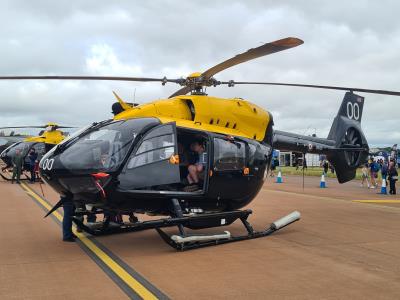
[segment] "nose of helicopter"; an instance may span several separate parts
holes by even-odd
[[[56,152],[56,147],[54,147],[42,157],[39,163],[39,173],[42,178],[49,184],[53,186],[56,181],[57,181],[58,177],[63,174],[62,170],[62,166],[60,162],[59,156]]]
[[[67,168],[62,158],[61,159],[62,153],[58,153],[53,151],[43,157],[39,164],[39,171],[41,176],[44,181],[60,194],[72,194],[81,200],[85,201],[94,202],[98,199],[104,199],[106,196],[104,187],[109,181],[110,174],[102,172],[92,173],[94,172],[82,172],[72,169]]]
[[[6,150],[3,150],[0,154],[0,160],[4,162],[5,164],[9,164],[11,162],[11,158],[8,155],[8,154]]]

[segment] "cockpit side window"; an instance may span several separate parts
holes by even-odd
[[[172,126],[162,126],[150,132],[144,139],[139,147],[136,151],[135,155],[129,160],[127,167],[128,169],[132,169],[143,165],[148,164],[159,161],[168,159],[174,154],[176,141]]]
[[[238,141],[230,141],[219,138],[214,138],[214,171],[223,171],[242,170],[245,166],[246,150],[245,143]]]
[[[31,148],[32,144],[32,143],[25,142],[21,142],[21,143],[16,144],[8,150],[8,155],[11,156],[15,155],[16,151],[18,149],[23,157],[27,155],[30,148]]]
[[[43,143],[37,143],[32,147],[36,150],[34,151],[38,154],[38,158],[40,161],[40,158],[44,155],[46,151],[45,150],[45,144]]]
[[[249,166],[253,166],[257,167],[263,165],[265,162],[267,156],[271,155],[271,148],[268,146],[260,144],[249,144],[249,155],[248,162]]]
[[[121,189],[134,190],[144,189],[149,190],[162,190],[171,188],[171,185],[176,184],[180,182],[179,159],[174,157],[178,155],[176,139],[176,128],[174,123],[167,123],[151,129],[143,139],[136,150],[131,155],[125,168],[119,177],[120,185]]]

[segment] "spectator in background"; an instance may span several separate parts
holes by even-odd
[[[274,173],[276,169],[277,166],[279,166],[279,161],[277,157],[273,157],[271,163],[271,172],[270,176],[273,177],[275,176],[275,173]]]
[[[28,155],[29,163],[29,168],[31,176],[30,181],[30,183],[35,183],[36,179],[35,167],[36,161],[38,157],[38,155],[35,150],[36,149],[32,148],[29,153]]]
[[[35,175],[35,179],[41,181],[40,175],[39,172],[39,162],[41,161],[37,160],[36,159],[34,169]]]
[[[325,158],[322,164],[324,175],[325,176],[327,176],[327,174],[329,167],[329,163]]]
[[[298,157],[296,161],[296,170],[298,170],[301,164],[301,160],[302,162],[301,157]]]
[[[388,171],[388,175],[390,186],[389,194],[395,195],[396,193],[396,182],[398,179],[398,173],[396,169],[395,162],[393,161],[391,161],[389,165]]]
[[[370,168],[370,169],[371,187],[369,188],[375,189],[378,185],[376,181],[376,179],[378,176],[379,168],[379,164],[372,159],[369,166]]]
[[[329,164],[329,167],[332,174],[336,173],[335,172],[334,166],[331,164]]]
[[[364,187],[364,183],[366,182],[367,183],[367,187],[370,188],[370,184],[368,176],[369,171],[369,167],[368,164],[365,164],[362,169],[362,179],[361,186]]]
[[[387,183],[388,167],[388,163],[385,161],[381,159],[381,172],[382,180],[386,180],[385,181],[387,187]]]
[[[305,156],[303,156],[302,170],[307,169],[307,164]]]
[[[395,166],[396,166],[397,158],[397,144],[394,144],[392,147],[390,154],[390,161],[394,161]]]
[[[20,182],[20,178],[22,170],[23,164],[23,154],[22,154],[20,149],[17,149],[16,148],[14,157],[12,157],[12,164],[13,168],[12,181],[10,182],[14,183],[15,178],[18,185]]]

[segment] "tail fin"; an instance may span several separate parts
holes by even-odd
[[[334,165],[337,175],[338,180],[341,184],[355,178],[356,170],[361,164],[365,162],[368,155],[368,144],[361,128],[361,122],[364,103],[364,98],[351,92],[346,92],[338,113],[334,120],[328,136],[328,140],[334,140],[336,148],[344,149],[348,148],[348,151],[332,151],[327,154],[327,158]]]

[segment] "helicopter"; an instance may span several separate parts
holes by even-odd
[[[365,162],[369,152],[369,146],[361,127],[364,98],[354,92],[382,94],[400,96],[400,92],[344,87],[287,83],[243,81],[220,81],[214,78],[217,73],[244,62],[299,46],[304,43],[301,39],[289,37],[250,49],[202,72],[191,73],[188,77],[175,79],[161,78],[99,76],[0,76],[0,80],[99,80],[171,83],[177,84],[182,87],[168,98],[137,105],[127,103],[116,94],[117,102],[112,105],[114,115],[112,119],[94,123],[80,130],[47,152],[40,161],[40,172],[44,181],[64,197],[48,212],[47,216],[63,205],[64,199],[72,199],[78,207],[86,207],[76,211],[74,221],[79,229],[93,235],[101,235],[155,229],[167,244],[178,250],[186,250],[268,236],[300,219],[300,213],[296,211],[274,222],[264,231],[255,231],[247,219],[253,212],[249,209],[244,209],[258,194],[266,179],[274,149],[287,150],[303,153],[324,153],[335,168],[339,182],[344,183],[353,179],[359,165]],[[271,85],[339,90],[346,92],[327,138],[313,137],[275,130],[272,113],[242,98],[220,98],[207,95],[206,88],[220,85]],[[237,220],[241,221],[246,231],[244,235],[234,236],[227,230],[220,234],[191,234],[186,229],[196,230],[230,225]],[[105,215],[103,222],[93,224],[83,223],[82,216]],[[190,166],[202,166],[194,185],[189,179]],[[161,217],[155,220],[139,221],[134,214],[144,214]],[[129,222],[111,222],[116,215],[128,215]],[[170,236],[164,231],[165,227],[178,227],[179,233]]]
[[[6,135],[2,132],[2,133],[0,136],[0,153],[7,148],[17,142],[23,141],[25,139],[31,136],[27,135],[19,134],[17,134],[13,131],[11,131],[10,134]]]
[[[67,134],[58,129],[69,128],[75,128],[68,126],[60,126],[55,123],[48,123],[41,126],[26,126],[4,127],[0,127],[0,129],[34,128],[42,129],[38,136],[14,136],[17,138],[8,141],[9,146],[4,149],[0,154],[1,168],[0,176],[7,181],[11,180],[10,173],[13,167],[12,163],[13,158],[18,150],[24,158],[23,170],[29,170],[29,159],[27,156],[31,149],[34,149],[38,156],[38,161],[42,158],[44,154],[57,144],[64,140]],[[23,173],[26,179],[30,179],[29,174]]]

